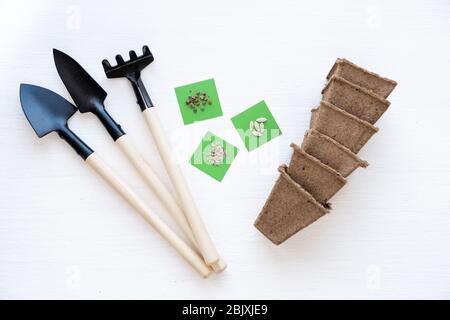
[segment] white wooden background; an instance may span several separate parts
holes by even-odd
[[[18,1],[0,1],[0,84],[1,96],[0,119],[0,298],[296,298],[450,298],[450,94],[448,77],[450,70],[450,4],[447,0],[419,1],[205,1]],[[226,273],[203,280],[54,134],[39,141],[23,116],[18,99],[19,82],[27,82],[45,86],[69,97],[55,70],[51,51],[53,46],[69,53],[82,63],[108,92],[107,106],[158,171],[163,168],[126,80],[106,80],[100,62],[132,49],[139,49],[147,43],[155,55],[155,62],[142,73],[205,221],[218,247],[230,265]],[[371,165],[352,174],[346,187],[333,199],[334,211],[277,248],[252,226],[277,176],[276,167],[290,158],[289,142],[300,141],[309,124],[310,109],[318,104],[325,76],[338,56],[394,79],[400,83],[390,98],[392,106],[377,124],[381,130],[360,153]],[[214,76],[225,116],[183,127],[173,87]],[[245,150],[229,118],[264,98],[284,131],[281,137],[250,154]],[[70,122],[71,127],[118,170],[157,211],[162,210],[95,118],[77,113]],[[208,129],[242,149],[223,182],[219,183],[187,164],[187,160]]]

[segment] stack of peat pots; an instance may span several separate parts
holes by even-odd
[[[255,222],[255,227],[276,245],[280,244],[327,213],[331,208],[328,202],[347,182],[347,178],[357,167],[367,167],[368,163],[357,156],[359,151],[378,130],[374,125],[391,104],[386,99],[395,87],[396,82],[368,71],[344,59],[338,59],[327,76],[328,82],[322,92],[322,100],[319,107],[312,110],[310,128],[306,133],[301,147],[291,142],[293,152],[289,165],[280,165],[279,170],[280,174],[261,212]]]

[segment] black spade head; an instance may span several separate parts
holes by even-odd
[[[87,159],[94,151],[88,146],[74,133],[68,128],[67,123],[68,119],[76,112],[76,107],[58,94],[45,88],[28,84],[20,84],[20,99],[23,111],[30,124],[38,136],[42,137],[53,131],[57,132],[61,138],[65,140],[83,159]]]
[[[76,112],[76,107],[61,96],[47,89],[38,86],[27,84],[20,84],[20,99],[22,107],[26,117],[36,133],[40,138],[51,132],[63,130],[66,128],[68,119]]]
[[[99,109],[103,108],[103,104],[107,94],[99,84],[85,71],[81,65],[68,55],[56,49],[53,49],[53,54],[56,67],[59,75],[81,113],[90,112],[95,112]]]

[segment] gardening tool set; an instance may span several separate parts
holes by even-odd
[[[187,185],[173,155],[149,95],[140,77],[141,70],[154,60],[148,46],[143,46],[143,55],[139,56],[134,51],[130,51],[130,60],[126,62],[120,55],[116,56],[117,66],[113,67],[104,59],[103,66],[108,78],[126,77],[131,83],[141,110],[152,134],[165,167],[176,192],[175,199],[152,168],[139,152],[130,138],[105,109],[104,102],[107,94],[103,89],[87,72],[81,65],[68,55],[58,50],[53,50],[54,60],[58,73],[74,102],[75,106],[57,94],[47,89],[29,84],[21,84],[20,89],[20,98],[23,110],[28,120],[38,136],[42,137],[54,130],[63,139],[70,144],[89,166],[101,176],[177,250],[203,277],[207,277],[212,271],[219,272],[226,268],[226,263],[219,255],[203,223]],[[73,132],[68,128],[67,120],[78,110],[82,113],[91,112],[97,117],[120,149],[142,177],[189,240],[191,247],[164,223],[160,218],[96,153]]]
[[[121,55],[116,55],[116,65],[112,66],[106,59],[101,62],[107,78],[125,78],[129,80],[136,96],[136,100],[153,138],[167,173],[176,192],[173,196],[155,171],[137,149],[131,139],[105,109],[106,92],[76,60],[55,48],[53,54],[57,71],[75,105],[50,90],[30,84],[20,84],[20,100],[26,117],[39,138],[54,131],[73,148],[93,170],[103,178],[189,263],[205,278],[213,272],[222,272],[226,267],[226,263],[219,255],[205,227],[186,182],[173,154],[149,94],[141,78],[141,71],[155,60],[148,47],[144,45],[141,56],[130,50],[127,62]],[[301,145],[290,143],[293,151],[289,164],[279,166],[279,176],[265,204],[255,222],[255,227],[276,245],[280,244],[330,211],[331,207],[329,201],[347,182],[348,177],[359,167],[367,167],[368,163],[357,156],[360,150],[378,130],[374,125],[388,108],[391,103],[386,99],[395,87],[397,82],[366,70],[344,59],[338,59],[327,77],[328,81],[322,92],[322,100],[317,108],[312,110],[310,126]],[[189,244],[177,235],[98,155],[69,128],[67,120],[78,110],[82,113],[91,112],[98,118],[108,133],[182,231]],[[249,132],[240,134],[249,151],[254,148],[248,137],[256,141],[256,147],[268,140],[268,132],[272,138],[282,134],[266,105],[263,101],[231,119],[236,128],[247,127]],[[184,94],[181,100],[183,109],[189,107],[196,113],[198,107],[207,114],[206,104],[214,107],[214,103],[205,91],[188,91],[180,87]],[[218,140],[211,144],[211,149],[205,158],[208,165],[219,166],[224,163],[225,154],[222,142]],[[221,108],[215,114],[221,115]],[[199,150],[203,158],[203,149]]]

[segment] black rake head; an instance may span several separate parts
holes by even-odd
[[[152,62],[153,62],[154,58],[148,46],[144,45],[142,50],[143,54],[139,57],[134,50],[129,51],[130,60],[124,61],[123,57],[119,54],[115,56],[117,65],[112,67],[108,60],[104,59],[102,63],[107,78],[114,78],[125,77],[131,80],[136,81],[140,75],[140,71]]]
[[[130,81],[136,96],[138,105],[140,105],[141,111],[154,106],[147,91],[140,77],[140,72],[149,64],[155,60],[147,45],[143,45],[143,53],[141,56],[137,56],[136,52],[132,50],[129,52],[130,60],[125,62],[121,55],[116,55],[117,65],[112,67],[106,58],[102,62],[103,67],[107,78],[114,78],[125,77]]]

